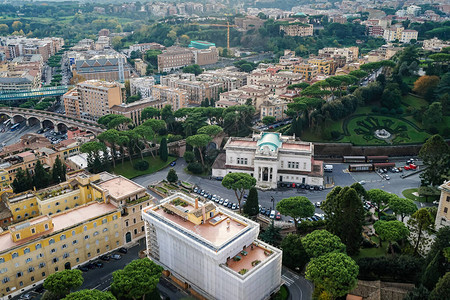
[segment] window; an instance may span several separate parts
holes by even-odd
[[[134,218],[133,221],[134,224],[136,224],[136,218]]]
[[[28,273],[30,273],[34,271],[35,270],[34,267],[29,267],[28,269]]]
[[[16,208],[15,210],[16,212],[20,210],[20,208]]]
[[[55,269],[55,273],[56,272],[60,269],[57,267],[53,268]]]
[[[90,244],[86,244],[86,249],[89,249],[90,248]]]
[[[14,236],[16,236],[16,239],[20,239],[20,234],[18,233]]]
[[[87,253],[87,256],[90,257],[91,255],[91,253]]]
[[[78,263],[80,259],[78,258],[76,258],[76,262]]]
[[[55,240],[53,238],[49,240],[49,244],[54,244],[55,242]]]
[[[84,239],[87,240],[85,239],[89,239],[89,235],[85,235]]]
[[[26,254],[30,252],[30,249],[29,248],[25,248],[23,252],[25,253],[23,254]]]
[[[46,273],[44,272],[42,272],[42,277],[45,277],[46,275]]]
[[[1,258],[0,259],[0,263],[4,263],[5,261],[3,257]]]
[[[15,258],[19,256],[17,252],[15,252],[12,254],[12,258]]]
[[[26,263],[30,263],[32,260],[32,258],[27,258],[26,261]]]
[[[114,215],[112,219],[115,220],[117,220],[118,216],[116,215]]]
[[[135,208],[133,208],[133,213],[135,213]]]
[[[107,242],[109,240],[108,236],[105,236],[105,241]]]
[[[74,251],[75,254],[78,254],[78,248],[75,248]]]
[[[134,229],[134,234],[137,235],[137,229]]]
[[[114,224],[114,228],[117,229],[118,228],[118,224]]]
[[[75,236],[76,234],[75,230],[72,231],[72,236]]]
[[[18,278],[22,276],[23,276],[23,271],[22,273],[21,271],[17,273],[16,276]]]
[[[448,212],[448,208],[446,206],[444,209],[444,213],[447,213]]]
[[[67,245],[65,244],[63,244],[61,248],[63,249],[67,248]]]
[[[93,224],[94,228],[98,227],[97,226],[97,223],[95,221]]]
[[[142,226],[141,229],[142,232],[146,231],[145,230],[144,226]],[[211,218],[213,216],[212,214]]]
[[[31,276],[30,280],[31,278],[31,282],[32,281],[36,280],[34,278],[34,276]]]
[[[69,257],[69,253],[64,253],[63,256],[63,258],[68,258]]]
[[[59,206],[59,204],[61,203],[57,202],[56,201],[55,206]]]
[[[125,223],[126,227],[130,226],[129,225],[128,219]]]
[[[118,237],[119,235],[119,233],[117,231],[115,234],[115,237]]]
[[[37,256],[37,259],[42,258],[44,256],[43,253],[39,253]]]
[[[65,240],[66,238],[66,236],[64,234],[60,236],[60,240]]]
[[[86,231],[87,231],[87,226],[84,226],[83,230]]]
[[[23,284],[23,281],[20,281],[19,283],[19,287],[20,285],[22,288]]]
[[[96,236],[100,233],[97,231],[93,233],[93,236]]]
[[[2,282],[5,283],[9,282],[10,281],[9,277],[4,277],[6,278],[3,278]]]
[[[51,253],[55,253],[56,251],[56,249],[54,247],[52,250],[51,248]]]
[[[24,218],[26,218],[30,215],[27,213],[26,213],[24,214]]]
[[[40,243],[35,245],[35,249],[37,250],[42,248],[42,246]]]
[[[52,262],[55,263],[59,261],[59,258],[56,257],[52,259]]]
[[[7,272],[7,268],[2,268],[4,269],[0,269],[0,274],[6,273]]]
[[[45,229],[46,230],[50,229],[49,228],[48,224],[46,224],[44,225]]]
[[[78,242],[79,241],[75,240],[71,243],[74,245],[78,243]]]
[[[97,245],[99,245],[99,240],[96,240],[95,243]]]
[[[450,202],[450,196],[447,196],[446,201],[449,202]]]
[[[43,262],[39,264],[39,268],[41,268],[45,267],[45,263]]]

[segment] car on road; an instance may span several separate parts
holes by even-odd
[[[176,165],[176,161],[174,161],[170,163],[170,167],[171,165],[172,167]]]
[[[221,205],[224,203],[224,199],[222,197],[218,203]]]
[[[32,298],[31,294],[27,294],[29,293],[25,294],[22,294],[19,299],[32,299]]]
[[[281,216],[280,212],[277,212],[275,218],[277,220],[281,220]]]
[[[276,214],[275,210],[271,210],[270,213],[269,217],[272,219],[274,219]]]
[[[127,250],[129,249],[122,247],[118,249],[118,252],[125,254],[129,251]]]
[[[386,180],[390,180],[390,176],[386,174],[384,177]]]
[[[98,261],[94,262],[94,265],[98,268],[103,268],[104,264],[102,262]]]
[[[321,202],[317,202],[314,204],[316,208],[320,208],[321,204]]]
[[[111,254],[111,258],[115,260],[120,260],[122,258],[121,255],[117,254],[113,254],[112,256]]]
[[[233,205],[232,201],[231,203],[230,201],[227,206],[227,207],[231,209]]]
[[[197,187],[194,187],[193,192],[196,193],[197,193],[198,189]]]
[[[260,212],[263,216],[264,214],[265,216],[266,210],[263,206],[260,210]]]
[[[81,266],[77,268],[83,272],[85,272],[89,271],[89,268],[85,266]]]
[[[103,255],[99,257],[101,258],[99,259],[106,261],[108,261],[112,258],[108,255]]]

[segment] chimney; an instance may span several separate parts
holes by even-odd
[[[207,222],[206,221],[206,215],[205,204],[202,205],[202,209],[203,223]]]
[[[198,209],[198,198],[199,197],[195,198],[195,209]]]

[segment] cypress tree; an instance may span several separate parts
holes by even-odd
[[[259,208],[258,195],[257,191],[255,187],[253,187],[249,190],[249,194],[246,202],[243,208],[244,213],[251,217],[256,216],[259,212]]]
[[[168,159],[168,153],[167,144],[167,140],[164,136],[161,141],[159,152],[161,160],[163,160],[165,163]]]
[[[172,168],[171,168],[168,173],[167,178],[166,178],[169,182],[174,183],[178,181],[178,177],[176,171]]]
[[[36,188],[37,189],[41,189],[46,187],[49,185],[50,181],[49,175],[45,170],[41,162],[38,160],[35,167],[34,171],[33,184]]]

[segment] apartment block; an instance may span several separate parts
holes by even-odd
[[[283,32],[285,35],[290,36],[298,36],[302,37],[309,36],[313,36],[313,25],[311,24],[307,24],[296,22],[291,23],[293,24],[280,25],[280,32]]]
[[[327,48],[320,49],[318,52],[318,56],[322,58],[332,58],[334,59],[338,57],[345,57],[345,62],[347,63],[352,62],[358,59],[359,52],[359,48],[358,47],[338,48],[327,47]]]
[[[450,46],[450,42],[441,40],[435,37],[433,39],[425,40],[423,42],[423,47],[421,47],[425,50],[436,52],[438,52],[442,51],[442,48],[448,47]]]
[[[115,53],[117,54],[106,55],[102,55],[92,56],[92,58],[84,59],[74,59],[75,63],[71,66],[73,74],[82,76],[85,80],[94,80],[117,81],[121,80],[122,77],[124,81],[129,78],[130,78],[131,72],[130,68],[126,62],[126,60],[121,54]]]
[[[282,120],[287,118],[286,112],[288,108],[288,102],[277,97],[271,96],[273,97],[268,97],[268,99],[262,102],[262,103],[260,107],[260,119],[262,119],[266,116],[272,116],[276,118],[276,120]]]
[[[194,53],[189,49],[178,47],[170,47],[163,51],[163,53],[157,56],[158,64],[158,72],[169,72],[173,70],[179,69],[194,63]]]
[[[142,44],[137,44],[131,45],[129,49],[131,51],[129,52],[135,51],[144,52],[150,50],[163,50],[165,47],[163,45],[156,43],[140,43]]]
[[[168,86],[162,85],[155,85],[152,91],[152,96],[160,105],[159,109],[167,105],[171,105],[173,112],[183,107],[187,107],[189,100],[189,94],[186,90],[178,88],[173,88]]]
[[[410,43],[411,40],[417,40],[418,36],[418,32],[415,30],[405,30],[403,27],[399,26],[395,26],[397,27],[392,27],[385,30],[383,36],[383,37],[387,42],[391,42],[397,40],[403,43]]]
[[[217,100],[219,96],[219,90],[224,88],[221,83],[209,82],[205,82],[197,80],[193,74],[185,74],[180,76],[176,75],[163,76],[161,79],[161,84],[172,88],[176,88],[181,89],[186,91],[188,95],[188,100],[190,104],[199,104],[206,99],[212,99]]]
[[[162,101],[150,95],[150,97],[141,99],[141,100],[130,103],[123,103],[119,105],[116,105],[111,108],[111,113],[115,114],[119,114],[124,116],[130,118],[136,126],[141,125],[144,121],[141,117],[142,110],[148,107],[153,107],[158,109],[162,109],[165,105],[169,104],[165,101]],[[178,103],[175,100],[174,104]]]
[[[145,76],[146,74],[148,64],[146,63],[141,59],[135,59],[135,68],[138,73],[142,76]]]
[[[335,70],[333,60],[329,59],[313,58],[307,60],[308,64],[317,65],[319,74],[326,75],[333,75]]]
[[[295,73],[300,73],[306,81],[310,81],[314,78],[319,74],[319,68],[317,65],[306,63],[300,63],[302,64],[295,65],[293,71]]]
[[[235,18],[235,24],[240,28],[244,30],[257,30],[262,27],[265,21],[265,20],[260,19],[259,17],[251,16],[245,16],[247,17]]]
[[[122,96],[121,85],[116,82],[108,82],[97,80],[89,80],[77,84],[75,88],[67,92],[63,97],[66,114],[67,115],[74,118],[96,121],[100,117],[111,113],[111,109],[114,105],[118,105],[122,104]]]
[[[6,57],[9,61],[16,57],[24,55],[32,55],[37,54],[41,55],[45,63],[49,57],[53,55],[61,49],[64,44],[64,39],[62,38],[50,37],[41,39],[35,38],[29,38],[22,36],[8,36],[4,37],[0,37],[0,46],[6,47]]]
[[[450,226],[450,181],[447,181],[442,184],[439,188],[441,190],[441,194],[435,223],[436,230],[444,226]]]
[[[130,81],[130,91],[131,95],[135,95],[140,94],[142,98],[147,98],[151,96],[152,94],[152,89],[155,83],[155,79],[153,77],[150,76],[148,77],[131,78]]]
[[[207,49],[192,49],[192,50],[194,57],[194,63],[201,66],[206,65],[214,64],[218,62],[218,58],[219,56],[218,51],[215,47],[211,47]]]
[[[206,81],[218,83],[221,83],[224,91],[228,91],[232,90],[237,89],[247,84],[247,79],[248,73],[242,72],[233,71],[233,67],[227,67],[227,68],[216,70],[206,70],[201,74],[197,76],[197,80]]]
[[[0,269],[2,273],[0,292],[1,297],[14,296],[41,283],[50,275],[58,271],[73,268],[85,262],[93,259],[122,245],[123,241],[120,232],[120,213],[115,206],[105,203],[92,202],[51,216],[44,215],[9,226],[7,230],[0,233]]]
[[[159,205],[152,205],[143,209],[142,214],[145,224],[147,249],[146,253],[149,258],[163,267],[172,278],[192,291],[207,299],[267,299],[278,290],[281,284],[281,265],[282,251],[267,244],[257,239],[259,231],[259,224],[221,207],[217,207],[213,202],[202,203],[184,194],[177,193],[161,201]]]

